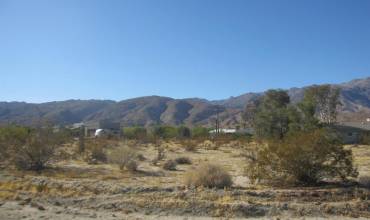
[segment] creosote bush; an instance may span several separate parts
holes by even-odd
[[[228,172],[226,171],[221,167],[217,165],[209,164],[202,164],[194,170],[190,171],[185,175],[184,180],[185,184],[189,187],[198,187],[200,186],[212,188],[221,188],[230,187],[232,184],[232,179]]]
[[[50,161],[54,155],[55,150],[57,146],[61,142],[58,138],[57,134],[53,132],[50,128],[42,128],[34,130],[30,130],[28,134],[17,144],[13,145],[10,154],[12,158],[11,159],[17,168],[23,170],[32,170],[39,171],[45,168]]]
[[[5,127],[0,127],[0,160],[4,161],[10,159],[13,153],[11,152],[18,148],[26,143],[27,136],[28,137],[29,137],[31,130],[24,127],[16,126],[7,126]]]
[[[191,164],[192,163],[190,159],[191,158],[185,157],[179,157],[175,159],[176,163],[179,164]]]
[[[137,151],[132,148],[125,146],[126,147],[121,147],[117,148],[110,152],[109,156],[108,158],[110,163],[117,164],[121,170],[125,169],[132,172],[137,170],[138,164],[137,159],[136,161],[137,155]]]
[[[165,158],[165,149],[163,147],[159,146],[158,146],[156,147],[157,153],[156,157],[152,160],[152,164],[156,166],[157,165],[159,164],[157,163]]]
[[[88,148],[87,152],[85,152],[85,161],[89,163],[90,164],[96,164],[99,162],[103,162],[103,163],[107,162],[107,155],[105,149],[106,144],[104,140],[98,139],[90,141],[87,145],[87,149]]]
[[[176,170],[177,163],[175,162],[177,161],[171,160],[167,160],[163,165],[163,169],[167,170],[171,170],[172,171]]]
[[[356,177],[358,174],[353,165],[352,156],[352,151],[344,149],[334,134],[325,129],[319,129],[309,132],[299,132],[288,136],[282,140],[278,140],[272,141],[265,146],[257,150],[254,154],[250,154],[248,158],[248,165],[246,170],[246,174],[252,182],[263,182],[271,184],[286,184],[313,185],[324,180],[334,180],[337,178],[344,180],[348,177]]]

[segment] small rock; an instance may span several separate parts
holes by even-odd
[[[32,198],[27,198],[22,201],[17,204],[21,205],[25,205],[29,204],[32,200]]]
[[[44,211],[46,209],[44,207],[36,203],[31,203],[30,206],[34,208],[36,208],[41,211]]]
[[[44,211],[46,209],[42,206],[40,205],[36,208],[38,208],[38,210]]]

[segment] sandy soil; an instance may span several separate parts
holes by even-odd
[[[204,146],[194,152],[185,151],[182,147],[172,143],[164,143],[166,150],[166,159],[173,159],[179,156],[189,157],[192,161],[192,165],[178,165],[176,172],[163,170],[160,165],[154,167],[150,161],[157,154],[153,145],[141,145],[136,148],[146,159],[141,162],[137,173],[122,172],[115,165],[106,164],[89,165],[80,158],[68,157],[63,160],[54,162],[52,167],[40,173],[30,172],[22,172],[8,168],[0,169],[0,219],[176,219],[240,219],[245,218],[256,219],[319,219],[326,218],[349,219],[353,218],[360,219],[370,218],[370,190],[366,188],[357,186],[334,186],[282,188],[275,188],[250,185],[247,178],[243,177],[244,161],[243,153],[245,149],[237,143],[226,144],[219,148],[215,148]],[[199,164],[205,162],[210,162],[223,165],[233,176],[234,186],[230,189],[208,189],[204,188],[192,189],[186,188],[183,183],[183,177],[187,170],[196,169]],[[362,176],[369,175],[370,146],[357,146],[353,147],[356,163]]]

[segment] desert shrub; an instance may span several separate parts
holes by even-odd
[[[232,179],[228,172],[226,171],[221,167],[217,165],[209,164],[202,164],[195,170],[190,171],[185,175],[185,179],[184,180],[186,185],[191,187],[197,187],[202,186],[212,188],[221,188],[230,187],[232,184]]]
[[[24,127],[16,126],[8,126],[4,127],[0,127],[0,159],[3,160],[9,159],[10,157],[11,150],[26,143],[26,140],[29,135],[30,131],[30,129]]]
[[[176,170],[177,163],[175,162],[177,161],[171,160],[167,160],[163,165],[163,169],[168,170]]]
[[[176,138],[178,134],[177,129],[178,128],[170,126],[164,125],[160,125],[162,126],[156,126],[152,128],[152,135],[157,138],[163,138],[165,139]]]
[[[124,169],[131,171],[136,171],[138,166],[138,164],[136,160],[137,156],[137,152],[133,148],[127,147],[119,147],[110,152],[109,157],[109,162],[115,164],[117,164],[121,170],[125,170]]]
[[[89,140],[86,144],[87,152],[86,150],[84,160],[90,164],[96,164],[99,162],[103,162],[103,163],[107,162],[107,156],[105,148],[106,148],[107,144],[107,142],[103,139],[95,139],[93,140]]]
[[[91,147],[91,156],[94,160],[102,162],[106,162],[107,160],[107,156],[103,147],[104,146],[99,145],[95,145]]]
[[[157,153],[156,157],[152,160],[152,164],[155,165],[157,165],[159,161],[163,160],[165,157],[165,149],[162,147],[158,146],[156,147]]]
[[[185,150],[188,151],[193,152],[197,150],[197,146],[191,143],[189,143],[185,145]]]
[[[190,138],[191,136],[191,132],[189,128],[184,126],[181,126],[177,128],[178,136],[180,138]]]
[[[176,163],[179,164],[191,164],[192,163],[190,159],[191,158],[185,157],[179,157],[175,159]]]
[[[182,139],[178,140],[179,145],[187,151],[192,152],[192,151],[196,151],[197,150],[197,146],[198,144],[195,140],[187,139]]]
[[[268,143],[265,147],[260,147],[255,154],[250,154],[248,160],[248,165],[246,171],[247,175],[252,182],[260,181],[269,183],[288,184],[315,184],[322,180],[339,178],[344,179],[348,177],[355,177],[357,172],[353,165],[352,156],[352,151],[344,148],[333,133],[323,129],[319,129],[309,132],[301,132],[288,136],[282,140],[278,140]]]
[[[194,127],[191,131],[192,137],[197,138],[205,138],[209,136],[209,129],[208,129],[204,127]]]
[[[11,158],[15,165],[18,169],[27,170],[34,170],[39,171],[45,168],[45,167],[50,161],[54,155],[55,150],[57,146],[61,142],[56,134],[51,129],[47,128],[42,128],[31,131],[28,132],[27,136],[20,138],[25,140],[19,140],[18,139],[19,143],[12,146],[11,154]]]
[[[131,172],[137,171],[138,165],[137,161],[133,160],[130,160],[125,166],[126,169]]]
[[[142,154],[137,154],[136,158],[140,161],[145,161],[146,159],[146,157]]]
[[[147,131],[145,127],[125,127],[127,128],[123,128],[123,136],[128,139],[135,139],[139,140],[141,139],[145,139],[147,135]]]

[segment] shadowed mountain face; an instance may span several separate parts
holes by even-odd
[[[203,99],[174,99],[166,97],[152,96],[131,99],[118,102],[107,100],[72,100],[57,102],[53,102],[38,104],[32,104],[21,102],[0,102],[0,124],[6,124],[13,123],[25,125],[35,125],[47,122],[64,125],[85,121],[97,121],[103,119],[109,119],[114,121],[121,122],[125,125],[130,126],[136,125],[147,126],[158,124],[178,125],[183,124],[190,126],[199,125],[212,126],[216,120],[217,114],[220,119],[223,126],[232,127],[238,124],[241,118],[240,113],[245,105],[250,101],[264,94],[262,93],[247,93],[242,95],[223,100],[211,101]],[[343,121],[353,120],[355,121],[362,120],[366,117],[370,117],[370,78],[350,81],[346,83],[335,85],[341,88],[341,103],[339,119]],[[294,88],[287,90],[293,102],[299,101],[303,96],[305,88]]]

